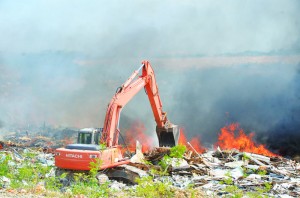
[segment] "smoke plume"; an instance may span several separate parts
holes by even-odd
[[[154,68],[164,109],[173,123],[185,127],[188,137],[199,135],[203,143],[208,146],[215,142],[220,128],[231,122],[238,122],[246,131],[255,131],[257,142],[264,143],[270,148],[286,155],[291,155],[300,151],[289,143],[299,140],[299,104],[300,22],[299,1],[287,0],[241,1],[212,2],[208,0],[194,1],[139,1],[131,0],[123,3],[113,0],[104,3],[97,1],[39,1],[29,1],[25,3],[11,1],[1,2],[0,29],[0,117],[5,127],[14,126],[43,125],[83,127],[102,127],[107,105],[116,90],[140,64],[143,59],[149,60]],[[122,111],[120,126],[127,129],[137,119],[145,124],[148,134],[155,136],[155,123],[146,94],[142,90]]]
[[[220,128],[232,122],[239,122],[244,129],[249,132],[256,132],[256,137],[258,142],[267,144],[271,148],[283,154],[283,148],[294,154],[300,152],[295,143],[299,141],[300,108],[299,87],[300,82],[299,65],[278,64],[271,64],[261,65],[253,64],[239,65],[231,67],[221,68],[191,69],[182,73],[179,82],[177,91],[175,91],[174,99],[176,100],[171,115],[176,116],[176,120],[185,127],[188,136],[200,134],[202,139],[206,144],[215,142]]]

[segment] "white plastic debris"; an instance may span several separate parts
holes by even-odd
[[[278,197],[283,198],[295,198],[291,196],[286,194],[279,194]]]
[[[240,167],[238,167],[236,168],[231,171],[230,170],[230,175],[235,179],[239,179],[239,178],[243,177],[243,169]]]
[[[191,185],[192,180],[188,177],[176,175],[173,175],[172,178],[173,178],[173,182],[171,182],[175,185],[174,186],[181,188],[186,188],[190,183]]]
[[[257,174],[251,174],[245,179],[252,180],[260,180],[261,178],[261,176]]]
[[[216,178],[220,178],[221,179],[225,178],[228,173],[228,170],[220,169],[215,169],[213,170],[212,170],[208,173],[211,173],[209,174],[215,177]]]
[[[11,181],[10,179],[4,176],[2,176],[1,178],[0,176],[0,180],[2,184],[6,187],[10,185]]]
[[[288,189],[292,186],[294,185],[290,183],[283,183],[281,184],[283,188]]]
[[[115,181],[114,181],[110,184],[110,188],[115,190],[118,191],[119,191],[126,187],[126,184]]]
[[[15,162],[10,160],[9,162],[8,160],[8,165],[11,166],[15,166],[17,164]]]
[[[182,159],[174,158],[171,159],[172,170],[179,170],[186,169],[190,167],[186,160]]]
[[[144,165],[144,158],[145,158],[142,152],[142,146],[139,141],[136,141],[136,154],[131,157],[130,162],[133,163],[143,163]]]
[[[300,170],[300,163],[297,163],[295,168],[297,169],[295,170]]]
[[[45,176],[46,178],[51,177],[55,177],[55,168],[52,167],[49,172],[45,174]]]
[[[103,174],[97,174],[96,179],[97,177],[98,182],[100,185],[105,183],[109,181],[109,179],[107,175]]]
[[[243,161],[232,161],[234,162],[229,162],[224,164],[224,166],[232,168],[234,168],[240,167],[245,164],[244,163]]]
[[[209,183],[204,185],[203,184],[202,188],[209,189],[211,189],[213,187],[213,183]]]
[[[245,165],[245,169],[246,168],[254,170],[258,170],[260,166],[256,165]]]
[[[6,155],[4,154],[0,154],[0,163],[1,163],[6,159]]]

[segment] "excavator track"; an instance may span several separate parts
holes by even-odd
[[[143,170],[141,170],[133,166],[129,165],[122,165],[112,168],[106,170],[105,173],[108,177],[110,179],[121,181],[132,184],[134,184],[136,183],[136,179],[139,178],[146,176],[148,176],[147,172]]]
[[[110,179],[124,182],[128,184],[135,184],[137,178],[142,178],[140,177],[148,176],[147,172],[143,170],[141,170],[133,166],[129,165],[121,165],[119,166],[99,171],[99,174],[104,174]],[[61,183],[63,183],[64,187],[69,185],[73,182],[75,182],[74,177],[75,174],[78,173],[89,174],[89,171],[71,170],[57,168],[55,172],[55,176],[59,178],[63,175],[62,174],[66,173],[66,177],[60,179]]]

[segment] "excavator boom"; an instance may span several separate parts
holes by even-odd
[[[101,170],[127,164],[131,161],[123,155],[122,151],[118,143],[118,139],[120,131],[119,126],[120,115],[122,109],[141,89],[145,88],[152,109],[156,124],[156,131],[159,142],[159,146],[174,146],[178,144],[179,131],[178,126],[171,123],[167,117],[167,113],[162,110],[162,105],[153,69],[148,61],[143,61],[139,69],[133,72],[133,73],[123,85],[117,89],[117,91],[111,100],[107,108],[103,129],[97,129],[89,128],[80,130],[77,144],[72,144],[68,145],[64,148],[57,148],[55,154],[55,164],[59,169],[76,170],[90,170],[90,163],[95,161],[96,159],[100,159],[101,163],[99,169]],[[100,144],[105,143],[107,148],[102,148]],[[143,70],[139,77],[140,70]],[[99,139],[100,134],[101,134],[101,138]]]
[[[157,126],[156,127],[156,131],[158,138],[159,142],[159,146],[173,146],[177,145],[178,141],[179,134],[179,130],[177,125],[173,125],[167,118],[167,113],[162,110],[162,103],[159,94],[158,88],[155,77],[153,69],[148,61],[143,61],[141,65],[138,70],[134,71],[133,73],[123,85],[117,89],[117,91],[114,96],[111,100],[108,106],[104,123],[103,132],[101,142],[104,143],[109,147],[116,145],[118,145],[119,128],[119,124],[120,114],[123,107],[143,88],[145,88]],[[141,76],[137,77],[141,69],[142,71]]]
[[[143,71],[143,75],[149,75],[150,77],[148,82],[145,86],[146,92],[148,96],[157,126],[156,127],[156,131],[158,139],[159,145],[160,147],[165,146],[170,146],[170,147],[174,146],[178,144],[179,134],[179,128],[177,125],[173,125],[168,119],[167,117],[167,113],[163,111],[162,107],[162,103],[160,97],[158,87],[156,82],[155,75],[153,69],[148,61],[143,62],[144,66]]]

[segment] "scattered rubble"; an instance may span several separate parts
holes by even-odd
[[[235,187],[236,191],[240,191],[244,194],[250,193],[249,194],[258,192],[268,197],[272,196],[277,197],[283,197],[288,195],[290,197],[300,197],[300,170],[298,162],[281,157],[268,157],[261,155],[244,152],[239,152],[235,150],[223,151],[219,148],[215,151],[209,151],[200,155],[194,152],[187,151],[184,156],[185,163],[180,162],[180,165],[172,169],[168,169],[169,173],[168,179],[172,181],[173,185],[180,188],[184,188],[190,185],[198,187],[204,191],[206,195],[213,195],[224,196],[229,194],[234,195],[234,193],[227,187]],[[154,163],[162,159],[163,155],[162,153],[167,154],[168,150],[165,148],[157,148],[146,155],[146,159]]]
[[[250,197],[256,194],[262,195],[266,197],[300,197],[300,163],[292,160],[281,157],[268,157],[247,152],[240,152],[237,150],[221,150],[220,148],[200,154],[193,150],[188,150],[184,153],[183,158],[179,159],[171,157],[165,161],[169,165],[163,170],[161,163],[165,156],[170,156],[170,148],[163,147],[154,149],[145,154],[141,153],[141,148],[139,147],[135,156],[130,165],[141,170],[149,175],[153,176],[154,182],[170,183],[175,188],[179,190],[183,190],[191,188],[196,189],[202,192],[201,196],[216,196],[220,197],[233,196],[240,194]],[[46,189],[45,182],[42,182],[47,178],[55,178],[54,155],[43,148],[49,145],[50,139],[44,138],[37,136],[35,139],[38,144],[24,144],[27,142],[32,142],[32,138],[19,138],[16,143],[9,140],[1,141],[0,162],[3,163],[6,159],[8,165],[19,171],[30,162],[35,167],[47,167],[44,175],[39,176],[39,181],[34,187],[33,193],[41,193],[36,196],[44,195]],[[14,191],[11,187],[15,182],[7,176],[2,174],[0,177],[0,197],[11,191],[19,193],[29,192],[25,188],[29,181],[22,180],[24,188],[19,188]],[[127,191],[134,190],[137,186],[116,181],[110,181],[109,187],[115,191]],[[100,184],[106,183],[109,179],[103,174],[99,174],[97,177]]]

